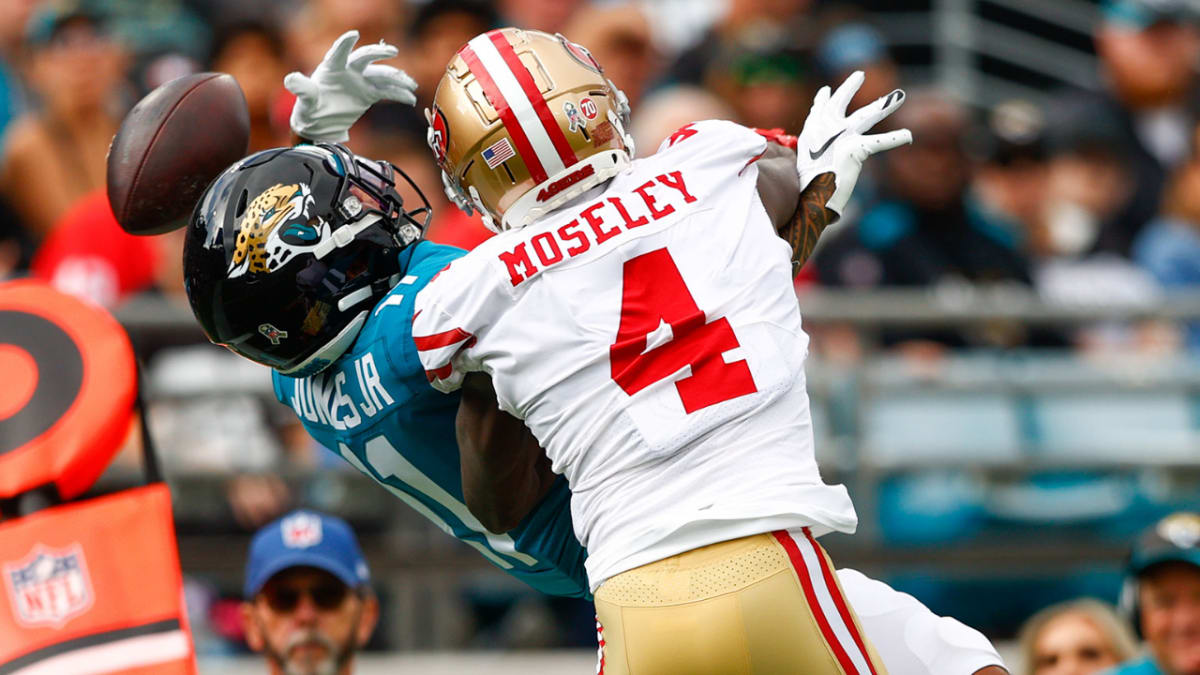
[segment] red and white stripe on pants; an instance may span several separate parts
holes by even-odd
[[[811,611],[827,643],[845,672],[854,675],[878,675],[867,650],[865,641],[850,612],[849,605],[837,583],[833,568],[807,527],[794,530],[779,530],[771,533],[786,551],[799,579]]]
[[[603,635],[603,627],[597,615],[596,620],[598,647],[597,675],[604,675],[605,659],[604,649],[605,645],[605,641]]]

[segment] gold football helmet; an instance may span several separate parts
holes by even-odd
[[[587,50],[559,35],[507,27],[476,36],[454,55],[437,87],[432,108],[427,110],[428,142],[440,167],[448,198],[468,213],[478,209],[488,227],[495,231],[522,227],[619,172],[630,163],[634,150],[628,131],[629,107],[625,95],[610,82]]]

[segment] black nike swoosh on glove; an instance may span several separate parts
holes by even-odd
[[[822,156],[836,139],[845,132],[845,128],[833,136],[828,139],[822,146],[815,151],[809,150],[810,160],[816,160]]]

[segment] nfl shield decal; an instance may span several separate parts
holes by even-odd
[[[13,612],[19,623],[30,627],[47,625],[58,628],[74,617],[88,610],[93,605],[94,595],[82,548],[77,544],[57,550],[38,545],[22,560],[4,565],[3,571]]]
[[[322,526],[320,518],[313,514],[301,512],[282,520],[280,525],[284,545],[290,548],[306,548],[314,546],[320,543],[322,539]]]

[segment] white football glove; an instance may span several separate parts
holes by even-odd
[[[318,142],[346,142],[350,128],[372,104],[385,99],[412,105],[416,103],[416,82],[402,70],[372,62],[393,57],[399,52],[396,47],[382,42],[353,49],[359,37],[358,31],[352,30],[340,35],[310,77],[298,72],[289,73],[284,80],[285,87],[297,97],[290,119],[291,130],[302,138]]]
[[[911,131],[903,129],[882,134],[864,135],[867,131],[900,107],[905,99],[904,91],[898,89],[847,116],[847,105],[863,83],[864,73],[857,70],[833,93],[827,85],[818,91],[797,142],[797,165],[802,191],[818,175],[828,172],[834,173],[836,188],[825,206],[841,217],[860,173],[864,161],[871,155],[912,142]]]

